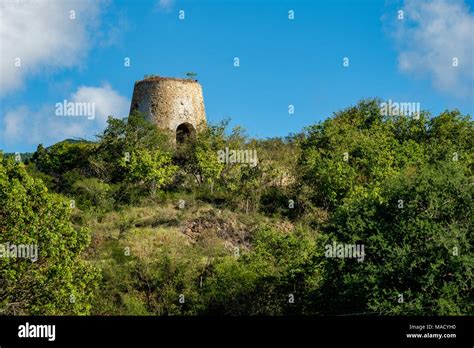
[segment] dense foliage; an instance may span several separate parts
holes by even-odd
[[[306,315],[345,314],[473,315],[472,276],[474,127],[470,116],[464,116],[454,109],[433,117],[426,112],[416,116],[382,116],[378,100],[364,100],[299,133],[290,137],[261,140],[249,139],[239,127],[227,131],[227,121],[208,127],[183,143],[175,144],[173,135],[158,130],[137,112],[124,119],[109,118],[108,126],[96,142],[66,141],[45,149],[41,144],[27,165],[15,164],[13,158],[0,160],[0,226],[2,241],[45,244],[41,261],[1,259],[3,289],[1,309],[7,313],[32,313],[162,315]],[[233,162],[228,156],[234,149],[247,156]],[[346,254],[353,245],[363,249],[363,254]],[[331,246],[342,246],[341,253],[327,254]],[[72,214],[68,202],[76,202]],[[76,301],[70,304],[71,293]]]
[[[58,195],[49,193],[41,181],[34,179],[26,173],[24,166],[5,159],[0,155],[0,243],[2,247],[0,289],[0,313],[5,314],[38,314],[47,315],[70,314],[88,314],[91,308],[90,303],[100,277],[94,267],[79,257],[89,241],[89,233],[85,228],[74,229],[70,221],[71,210],[70,203]],[[35,252],[29,251],[19,255],[16,248],[36,248]]]

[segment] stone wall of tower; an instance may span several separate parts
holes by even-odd
[[[135,82],[130,112],[136,109],[146,115],[147,119],[163,129],[168,129],[175,132],[179,125],[184,123],[191,124],[197,132],[206,124],[206,117],[203,97],[201,85],[197,81],[193,80],[173,78],[154,77]]]

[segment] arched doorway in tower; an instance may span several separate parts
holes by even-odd
[[[179,125],[176,130],[176,139],[177,143],[183,143],[190,138],[194,136],[196,132],[195,129],[192,124],[186,122]]]

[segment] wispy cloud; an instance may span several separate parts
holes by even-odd
[[[169,10],[174,6],[175,2],[175,0],[159,0],[158,3],[158,8],[162,10]]]
[[[7,111],[0,125],[0,139],[10,148],[16,144],[36,145],[39,143],[50,144],[68,138],[78,138],[93,139],[96,134],[104,129],[108,115],[119,117],[127,116],[129,109],[129,100],[117,92],[109,84],[98,87],[90,86],[82,86],[69,96],[42,106],[36,110],[32,110],[26,105],[22,105],[14,109]],[[80,116],[57,116],[55,107],[56,103],[63,103],[64,99],[74,103],[93,103],[96,116],[92,119]]]
[[[71,99],[74,102],[79,102],[94,103],[95,107],[97,126],[104,127],[108,116],[112,115],[116,117],[122,117],[127,115],[130,107],[130,102],[127,98],[122,96],[109,85],[106,84],[100,87],[80,86],[76,92],[72,94]]]
[[[397,44],[399,69],[403,72],[411,75],[430,78],[436,88],[451,95],[469,97],[473,97],[474,73],[473,39],[474,25],[474,15],[462,0],[436,0],[428,1],[406,0],[403,7],[404,19],[400,20],[395,19],[395,15],[390,16],[394,19],[391,26]],[[457,59],[458,67],[453,65]]]
[[[49,71],[60,68],[66,68],[81,64],[91,47],[91,32],[97,28],[104,3],[103,1],[92,1],[72,0],[66,1],[54,0],[42,1],[26,0],[22,1],[10,0],[1,0],[0,5],[0,48],[2,56],[0,60],[0,97],[21,87],[28,76],[45,69]]]

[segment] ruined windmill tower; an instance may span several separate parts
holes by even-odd
[[[190,79],[170,78],[156,76],[152,76],[135,82],[130,112],[137,110],[143,113],[147,119],[161,129],[170,129],[176,136],[176,142],[182,142],[187,136],[192,136],[206,125],[206,118],[201,85],[195,80]]]

